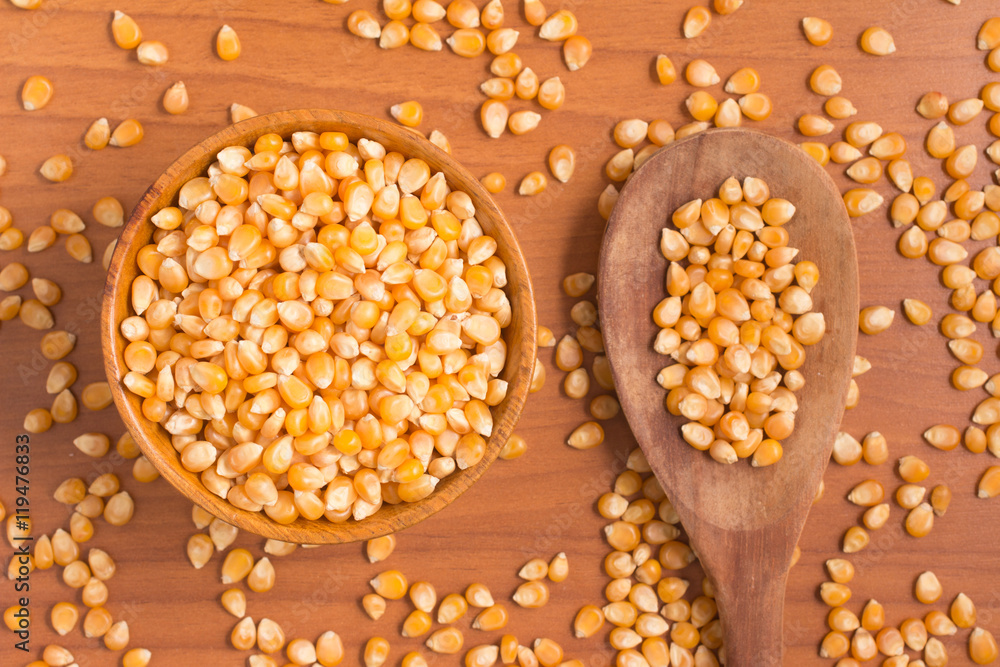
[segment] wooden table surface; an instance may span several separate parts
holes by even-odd
[[[724,78],[743,65],[757,67],[776,109],[769,121],[749,124],[796,142],[795,119],[804,112],[820,113],[822,100],[805,86],[811,69],[826,62],[838,69],[859,116],[906,136],[915,173],[928,175],[943,189],[948,178],[920,148],[930,124],[912,110],[922,93],[937,89],[953,100],[974,96],[993,77],[974,38],[993,3],[902,0],[884,3],[839,1],[782,3],[751,0],[733,16],[719,18],[697,41],[680,38],[686,2],[569,2],[596,54],[583,71],[567,72],[557,46],[532,37],[511,0],[505,2],[509,24],[523,30],[516,50],[541,78],[559,75],[567,85],[567,103],[527,136],[489,140],[478,125],[479,91],[490,62],[407,48],[386,52],[345,32],[348,11],[377,4],[356,0],[340,6],[309,0],[270,4],[233,0],[108,3],[91,0],[47,0],[33,13],[0,3],[0,151],[9,165],[0,182],[0,200],[25,232],[45,223],[53,209],[67,206],[83,215],[97,261],[79,265],[58,245],[34,256],[21,249],[0,255],[0,265],[22,260],[34,275],[57,280],[66,294],[54,311],[58,327],[79,334],[71,360],[81,371],[75,390],[103,378],[97,326],[103,278],[99,257],[116,232],[94,223],[89,211],[96,198],[112,194],[131,209],[149,183],[182,151],[228,123],[228,106],[237,101],[261,112],[304,107],[342,108],[385,117],[391,104],[415,98],[425,106],[424,130],[442,129],[459,157],[476,175],[501,170],[509,187],[497,198],[514,224],[532,268],[540,321],[561,336],[572,326],[559,282],[570,271],[595,271],[603,224],[595,209],[606,160],[617,150],[609,136],[614,123],[626,117],[665,118],[677,126],[687,122],[682,101],[693,90],[682,81],[663,88],[650,75],[655,55],[668,52],[680,68],[693,57],[708,58]],[[593,508],[634,443],[622,418],[610,424],[605,445],[582,453],[565,446],[566,435],[585,417],[585,404],[562,396],[550,351],[542,351],[549,384],[530,399],[519,429],[530,445],[523,459],[500,463],[450,508],[402,534],[388,565],[435,584],[440,596],[481,580],[509,604],[518,569],[529,557],[568,553],[572,572],[543,610],[514,610],[509,628],[524,644],[549,635],[588,665],[608,665],[614,658],[603,633],[589,641],[572,639],[571,621],[579,606],[603,601],[603,521]],[[956,499],[928,537],[918,540],[905,535],[899,506],[867,550],[851,558],[858,570],[849,607],[858,613],[870,597],[884,603],[890,624],[928,612],[911,594],[916,575],[931,568],[945,587],[940,610],[963,590],[979,605],[979,624],[1000,634],[1000,571],[997,567],[999,506],[974,497],[976,480],[994,459],[963,450],[942,453],[923,443],[920,433],[935,422],[964,427],[981,391],[959,394],[947,381],[955,363],[932,324],[919,330],[899,315],[890,331],[858,341],[874,368],[860,379],[861,405],[847,414],[843,428],[858,438],[875,429],[888,438],[891,458],[916,453],[933,468],[928,484],[948,483]],[[239,665],[247,659],[227,645],[234,619],[220,607],[219,555],[201,571],[192,570],[183,547],[193,531],[189,503],[162,480],[143,485],[131,478],[129,461],[83,458],[70,442],[81,433],[98,430],[116,438],[124,429],[112,408],[94,414],[82,409],[78,420],[32,437],[31,500],[37,535],[68,526],[68,512],[50,498],[60,480],[115,471],[137,503],[130,525],[116,529],[99,520],[90,544],[107,550],[119,563],[107,608],[131,626],[131,645],[150,648],[158,665]],[[349,665],[360,662],[360,646],[375,633],[391,639],[393,664],[420,642],[398,637],[409,603],[394,603],[380,622],[369,621],[358,604],[370,578],[386,566],[367,564],[360,544],[304,550],[276,560],[277,586],[267,594],[249,594],[248,614],[276,619],[290,638],[335,630],[346,639]],[[844,499],[849,488],[868,476],[882,481],[891,494],[900,482],[891,464],[833,467],[801,539],[802,557],[790,576],[785,613],[786,665],[831,664],[817,657],[827,610],[817,595],[825,559],[838,555],[840,538],[862,513]],[[855,221],[864,306],[883,303],[898,310],[902,297],[924,298],[940,315],[948,310],[947,297],[930,262],[905,260],[895,250],[896,235],[883,210]],[[38,352],[39,333],[13,320],[1,326],[0,498],[9,509],[14,500],[13,443],[26,411],[51,404],[43,384],[50,365]],[[81,667],[119,664],[121,659],[78,631],[58,639],[46,619],[52,603],[80,596],[63,584],[56,569],[31,576],[31,655],[14,650],[10,634],[0,644],[0,664],[24,665],[55,640],[73,650]],[[167,43],[172,59],[162,68],[145,67],[112,43],[108,23],[113,9],[123,9],[139,21],[146,37]],[[575,177],[532,199],[516,195],[516,184],[528,170],[544,170],[547,151],[558,142],[573,145],[579,158]],[[89,152],[81,142],[88,125],[100,116],[141,119],[147,136],[138,147]],[[28,114],[19,106],[19,86],[34,73],[50,76],[57,93],[46,109]],[[856,44],[861,31],[877,23],[892,32],[899,51],[884,59],[862,53]],[[244,46],[241,59],[227,64],[213,55],[214,34],[224,22],[236,27]],[[37,175],[41,162],[56,152],[76,157],[76,173],[66,183],[50,184]],[[807,14],[832,21],[835,39],[823,49],[807,44],[798,23]],[[160,108],[161,93],[177,79],[186,82],[192,99],[188,113],[171,117]],[[960,144],[989,145],[988,112],[957,132]],[[945,640],[954,666],[970,664],[962,632]],[[972,185],[992,183],[989,161],[981,155]],[[466,630],[466,646],[495,641],[498,634]],[[244,533],[236,542],[261,556],[263,540]],[[5,609],[14,600],[13,584],[3,583],[0,601]],[[694,566],[685,574],[697,588],[702,574]],[[884,179],[876,186],[888,199],[895,191]],[[997,359],[990,353],[981,367],[993,374]],[[846,188],[842,166],[828,170]],[[982,326],[978,338],[995,350]],[[435,664],[458,664],[458,658],[440,658]]]

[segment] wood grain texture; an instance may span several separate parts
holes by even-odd
[[[716,584],[716,597],[726,630],[727,665],[735,667],[782,662],[781,630],[785,580],[792,555],[827,462],[841,420],[852,368],[857,334],[858,291],[856,258],[850,223],[841,197],[832,180],[814,160],[790,143],[756,131],[735,128],[710,130],[672,144],[652,157],[636,173],[622,192],[607,227],[600,259],[600,309],[605,342],[623,409],[635,436],[684,525],[691,544]],[[667,263],[659,249],[659,237],[675,209],[692,200],[713,198],[725,179],[763,178],[773,196],[790,200],[797,208],[787,227],[790,246],[800,250],[797,260],[813,260],[819,265],[820,283],[813,292],[815,311],[824,313],[829,332],[819,344],[806,348],[805,387],[797,394],[800,404],[793,435],[784,442],[784,458],[770,467],[752,468],[746,459],[728,467],[693,449],[680,436],[680,426],[688,420],[670,415],[664,407],[665,391],[655,382],[655,373],[670,362],[651,348],[659,328],[646,316],[665,296],[664,279]]]
[[[473,484],[493,463],[515,427],[526,399],[535,361],[536,315],[530,277],[519,244],[505,217],[481,183],[444,152],[402,126],[365,115],[330,110],[298,110],[267,114],[238,123],[204,140],[173,163],[145,193],[123,229],[109,268],[101,320],[101,336],[106,373],[117,408],[137,443],[165,478],[187,497],[231,524],[265,537],[305,544],[340,543],[373,538],[407,528],[447,506]],[[188,180],[203,174],[220,150],[228,146],[252,146],[260,136],[271,132],[287,137],[296,131],[343,132],[355,143],[364,137],[411,158],[423,159],[435,174],[443,170],[451,188],[468,193],[484,231],[498,240],[497,253],[507,267],[512,319],[503,336],[507,344],[507,363],[500,378],[508,382],[508,396],[493,409],[494,427],[481,462],[444,479],[429,497],[420,502],[387,505],[367,521],[338,524],[301,518],[282,526],[264,513],[239,509],[209,491],[201,482],[199,475],[184,469],[166,431],[143,416],[140,397],[126,390],[120,380],[128,371],[122,355],[127,341],[118,333],[122,320],[134,313],[130,307],[130,286],[139,273],[136,261],[139,250],[150,242],[155,228],[148,218],[163,208],[176,204],[177,193]]]
[[[478,127],[479,84],[489,76],[486,56],[472,61],[406,48],[388,52],[344,33],[345,16],[355,7],[377,8],[368,0],[333,6],[314,0],[289,0],[279,6],[245,0],[107,3],[96,0],[47,0],[34,15],[0,1],[0,153],[8,160],[8,173],[0,179],[0,200],[26,232],[45,222],[56,207],[69,207],[84,216],[97,258],[118,231],[95,225],[89,209],[100,196],[114,195],[131,211],[151,183],[184,151],[228,125],[228,105],[245,103],[261,113],[294,108],[341,108],[386,118],[391,104],[417,98],[425,106],[424,130],[441,129],[453,143],[455,157],[478,176],[499,169],[510,184],[496,199],[516,230],[531,269],[540,322],[560,335],[573,330],[568,311],[575,301],[560,291],[558,281],[571,271],[595,271],[604,225],[595,212],[605,161],[617,151],[609,132],[616,121],[632,117],[686,123],[683,101],[694,89],[680,82],[661,88],[650,75],[655,55],[668,52],[680,66],[698,55],[709,60],[724,78],[741,67],[755,66],[776,106],[772,118],[749,125],[798,143],[795,118],[820,111],[823,100],[807,89],[808,74],[819,64],[835,65],[859,114],[905,136],[914,170],[946,188],[942,167],[919,149],[931,123],[912,111],[923,92],[939,90],[955,100],[974,96],[994,75],[975,46],[975,33],[997,7],[987,2],[812,0],[790,3],[749,0],[732,17],[717,18],[702,39],[683,40],[679,28],[690,2],[564,2],[574,8],[596,54],[580,72],[567,72],[557,46],[534,38],[508,0],[508,24],[522,31],[516,50],[541,78],[559,75],[567,85],[567,103],[528,135],[489,140]],[[371,622],[357,604],[373,574],[392,566],[435,585],[441,595],[482,580],[508,602],[524,560],[564,550],[572,571],[543,610],[514,610],[508,630],[525,642],[548,635],[591,666],[611,664],[605,631],[590,640],[574,640],[570,622],[581,605],[603,600],[604,522],[592,508],[635,443],[621,418],[608,423],[606,445],[583,453],[562,444],[570,431],[587,418],[586,403],[562,396],[550,349],[541,352],[550,382],[529,399],[517,431],[529,440],[529,453],[515,462],[500,462],[445,511],[400,534],[397,552],[383,566],[367,564],[360,544],[302,550],[276,562],[278,584],[268,595],[249,594],[249,614],[279,620],[289,635],[313,639],[328,628],[344,635],[351,664],[359,664],[362,643],[377,631],[392,640],[392,664],[421,643],[397,637],[408,603],[392,603],[382,622]],[[857,569],[849,608],[858,614],[869,597],[884,603],[890,624],[928,613],[911,595],[915,576],[931,568],[946,588],[940,610],[961,590],[976,600],[983,626],[1000,632],[1000,574],[996,567],[1000,505],[974,498],[975,483],[992,458],[963,451],[938,452],[921,441],[920,433],[935,422],[964,426],[981,392],[958,393],[947,384],[956,363],[936,330],[910,326],[900,315],[885,334],[860,337],[857,348],[875,367],[859,379],[862,403],[844,417],[843,429],[857,437],[878,429],[889,441],[891,458],[917,454],[933,468],[928,484],[948,483],[956,494],[950,510],[921,541],[905,536],[898,506],[867,550],[852,559]],[[70,441],[88,430],[119,436],[125,428],[111,408],[34,437],[31,504],[39,533],[67,526],[70,513],[50,497],[60,480],[115,471],[136,501],[136,516],[125,530],[97,521],[91,545],[108,550],[119,563],[107,608],[130,623],[132,645],[149,647],[160,665],[241,665],[247,660],[227,645],[234,619],[220,609],[219,556],[195,572],[184,556],[191,504],[162,480],[145,486],[130,478],[130,461],[85,459]],[[863,478],[879,479],[891,492],[900,482],[890,464],[874,467],[828,468],[825,495],[813,508],[801,540],[802,561],[789,573],[784,626],[786,666],[831,665],[817,656],[827,611],[817,594],[825,560],[838,554],[841,535],[863,514],[844,497]],[[84,266],[69,259],[60,243],[38,255],[1,253],[0,264],[22,260],[34,275],[58,280],[66,296],[53,310],[58,326],[79,334],[77,349],[68,357],[81,371],[73,391],[104,378],[98,323],[105,276],[98,264]],[[901,258],[894,249],[897,235],[883,211],[855,221],[862,304],[899,308],[902,297],[921,298],[940,314],[950,311],[934,265]],[[9,509],[14,498],[11,444],[27,410],[52,403],[43,386],[50,364],[38,352],[39,333],[14,321],[1,324],[0,498]],[[44,619],[53,602],[79,598],[52,570],[32,576],[33,649],[55,640],[71,647],[82,667],[114,665],[119,658],[77,632],[60,639]],[[159,70],[142,66],[112,43],[107,26],[116,7],[135,17],[148,37],[168,44],[172,60]],[[558,143],[570,143],[579,154],[574,179],[533,198],[517,197],[515,185],[526,172],[545,169],[546,152]],[[89,153],[80,141],[89,124],[100,116],[141,119],[147,136],[137,147]],[[41,72],[52,78],[57,93],[47,108],[30,114],[20,109],[17,94],[25,78]],[[856,38],[874,23],[891,30],[899,51],[883,59],[859,52]],[[43,160],[62,151],[77,158],[76,174],[66,183],[48,184],[36,173]],[[245,48],[241,59],[226,64],[213,55],[214,34],[224,22],[235,27]],[[831,45],[817,49],[803,39],[798,21],[807,14],[828,18],[836,31]],[[192,108],[183,116],[168,116],[158,105],[164,89],[179,79],[189,87]],[[989,146],[986,113],[957,131],[960,142]],[[970,665],[961,633],[944,639],[954,666]],[[2,634],[0,664],[22,665],[30,661]],[[996,373],[995,344],[982,326],[976,336],[988,349],[987,372]],[[991,183],[991,165],[982,155],[970,184]],[[468,630],[469,617],[461,621],[469,645],[494,640],[497,635]],[[262,540],[244,533],[236,543],[262,556]],[[701,571],[694,565],[681,573],[697,592]],[[840,166],[827,168],[842,190],[850,185]],[[875,187],[887,198],[895,191],[884,180]],[[8,603],[12,589],[2,584],[0,602]],[[538,106],[517,100],[511,110]]]

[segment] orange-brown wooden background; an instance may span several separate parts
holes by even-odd
[[[724,78],[743,65],[757,67],[776,108],[770,120],[754,125],[798,142],[793,123],[800,113],[820,111],[822,99],[807,90],[808,74],[820,63],[836,67],[860,115],[906,136],[915,172],[946,186],[946,175],[919,148],[930,124],[912,110],[922,93],[936,88],[954,100],[976,95],[993,78],[974,39],[993,3],[969,1],[957,7],[941,0],[789,2],[750,0],[734,16],[717,18],[702,39],[681,39],[682,2],[569,2],[596,53],[582,72],[567,72],[557,46],[532,37],[511,0],[505,2],[509,24],[523,30],[516,50],[542,79],[559,74],[567,86],[567,102],[528,136],[489,140],[478,126],[479,83],[488,76],[488,61],[404,48],[389,53],[344,31],[347,12],[376,2],[353,0],[342,7],[311,0],[272,3],[231,0],[108,3],[94,0],[44,0],[42,9],[29,13],[0,2],[0,153],[8,160],[8,173],[0,179],[0,200],[25,232],[45,223],[54,208],[68,207],[84,215],[97,261],[78,265],[59,244],[35,256],[20,250],[0,255],[0,266],[16,260],[62,285],[66,297],[54,310],[58,326],[80,335],[71,359],[81,370],[75,390],[103,378],[97,326],[103,277],[99,257],[115,232],[93,222],[89,209],[100,196],[113,195],[131,209],[149,183],[179,154],[228,122],[228,105],[237,101],[262,112],[301,107],[343,108],[385,117],[392,103],[415,98],[425,106],[424,130],[440,129],[450,138],[456,156],[478,175],[501,170],[510,184],[499,200],[513,222],[532,269],[540,319],[559,335],[568,331],[571,300],[560,292],[559,281],[569,271],[594,271],[603,225],[595,210],[604,161],[615,151],[609,129],[623,117],[666,118],[678,126],[686,121],[683,100],[693,90],[682,82],[661,88],[651,76],[655,55],[668,52],[680,67],[693,57],[709,58]],[[609,471],[634,444],[622,419],[611,424],[603,447],[580,453],[563,445],[567,433],[585,417],[585,404],[562,397],[550,350],[542,352],[550,383],[530,400],[518,431],[529,441],[528,454],[515,462],[501,462],[449,509],[398,536],[400,545],[388,564],[434,584],[441,595],[481,580],[508,603],[520,565],[531,556],[568,552],[572,573],[543,610],[515,610],[509,629],[525,643],[549,635],[588,664],[607,665],[612,658],[602,636],[584,642],[571,638],[571,618],[582,604],[602,601],[604,541],[593,501],[609,487]],[[992,458],[963,451],[939,453],[922,442],[920,432],[936,422],[964,427],[978,392],[962,395],[947,384],[954,362],[932,324],[918,330],[899,316],[890,331],[858,343],[875,368],[860,379],[861,403],[844,421],[855,438],[877,429],[888,437],[892,458],[916,453],[933,466],[929,484],[948,483],[956,495],[950,511],[922,541],[903,534],[901,509],[856,558],[855,612],[871,597],[885,604],[889,623],[929,611],[911,596],[914,578],[933,568],[946,588],[940,609],[962,590],[979,605],[981,625],[1000,633],[999,507],[974,497],[975,483]],[[125,529],[98,522],[91,545],[107,549],[119,563],[108,608],[131,625],[132,645],[150,648],[158,665],[237,665],[246,661],[226,643],[233,620],[218,604],[220,557],[194,572],[183,552],[192,527],[189,504],[162,480],[144,485],[132,480],[127,462],[85,459],[70,442],[82,432],[122,433],[120,420],[110,408],[32,438],[31,501],[38,534],[68,525],[68,513],[50,498],[61,479],[115,470],[136,500],[135,518]],[[392,665],[419,642],[398,638],[407,603],[396,603],[378,624],[365,617],[358,602],[379,567],[367,564],[360,544],[301,551],[276,561],[278,584],[268,595],[249,594],[249,615],[279,620],[290,638],[334,629],[346,638],[349,664],[358,662],[363,641],[377,632],[393,642]],[[867,477],[879,478],[891,493],[899,482],[892,467],[830,468],[825,498],[815,507],[801,542],[803,556],[790,578],[786,604],[787,665],[824,664],[815,651],[825,631],[825,608],[817,596],[824,560],[837,554],[841,535],[862,513],[843,498],[853,484]],[[0,327],[0,498],[9,508],[14,498],[13,441],[27,410],[51,403],[43,383],[49,365],[38,352],[39,333],[13,320]],[[895,251],[896,234],[882,211],[855,221],[864,305],[899,307],[902,297],[922,297],[940,314],[947,311],[947,295],[929,262],[904,260]],[[112,43],[108,23],[115,8],[137,18],[146,36],[168,44],[171,62],[160,68],[145,67]],[[544,168],[546,152],[558,142],[576,147],[579,161],[574,179],[532,199],[517,196],[516,185],[525,172]],[[141,119],[147,136],[138,147],[90,152],[81,143],[85,129],[100,116]],[[78,598],[51,570],[32,575],[33,653],[57,638],[45,619],[53,602]],[[18,94],[25,77],[49,75],[57,92],[47,109],[29,114],[20,108]],[[77,631],[61,640],[85,667],[117,664],[120,659]],[[863,54],[856,45],[861,31],[876,23],[893,33],[899,52],[885,59]],[[44,158],[61,151],[76,157],[76,173],[67,183],[49,184],[36,173]],[[214,34],[224,22],[236,27],[244,45],[241,59],[226,64],[213,55]],[[821,50],[806,43],[798,23],[806,15],[824,16],[834,24],[835,40]],[[186,82],[193,102],[185,116],[168,116],[158,104],[163,91],[177,79]],[[985,114],[957,132],[960,144],[989,145]],[[0,664],[17,665],[30,661],[2,634]],[[945,640],[954,665],[966,665],[965,632]],[[984,154],[971,182],[979,187],[993,180]],[[995,346],[980,327],[988,352],[982,368],[996,371]],[[243,534],[237,542],[261,555],[262,540]],[[467,646],[497,638],[467,630]],[[0,583],[2,606],[12,603],[12,584]],[[839,185],[847,186],[841,168],[830,167]],[[894,190],[885,181],[876,187],[889,198]]]

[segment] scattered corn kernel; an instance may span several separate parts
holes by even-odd
[[[189,103],[189,97],[187,89],[184,83],[179,81],[168,88],[165,92],[161,101],[163,108],[169,113],[175,115],[184,113],[188,109]]]
[[[861,47],[864,51],[873,55],[882,56],[888,55],[895,52],[896,48],[892,37],[885,29],[878,27],[870,27],[864,31],[860,38],[860,43]]]
[[[229,61],[235,60],[241,53],[241,44],[238,36],[235,30],[225,23],[217,33],[216,40],[216,53],[222,60]]]
[[[833,33],[831,24],[826,20],[815,17],[807,17],[802,19],[802,24],[803,30],[808,41],[815,46],[823,46],[827,44],[831,41]]]

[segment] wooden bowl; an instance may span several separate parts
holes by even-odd
[[[407,528],[444,508],[468,488],[486,471],[510,436],[522,410],[528,392],[536,354],[536,313],[529,273],[516,238],[502,212],[481,183],[450,156],[415,133],[399,125],[363,115],[331,110],[295,110],[263,115],[230,126],[193,147],[169,167],[145,193],[122,231],[108,271],[101,320],[101,336],[106,373],[117,408],[134,439],[162,476],[188,498],[211,513],[240,528],[266,537],[290,542],[314,544],[348,542],[373,538]],[[512,324],[503,331],[508,347],[507,363],[500,377],[509,383],[507,398],[493,409],[494,428],[482,460],[476,466],[456,472],[441,481],[430,496],[416,503],[386,504],[374,515],[360,522],[331,523],[323,519],[312,521],[301,518],[288,525],[278,524],[264,513],[240,510],[203,487],[198,474],[184,470],[165,430],[142,415],[140,398],[125,389],[121,381],[127,371],[122,355],[126,342],[119,332],[120,322],[130,315],[130,285],[138,273],[137,252],[150,241],[155,227],[148,221],[151,215],[174,202],[180,187],[191,178],[204,174],[220,149],[234,145],[252,146],[259,136],[271,132],[287,137],[296,131],[341,131],[354,142],[363,137],[381,142],[389,150],[424,159],[434,172],[443,171],[451,187],[470,194],[483,230],[498,240],[497,254],[507,265],[508,283],[506,289],[512,308]]]

